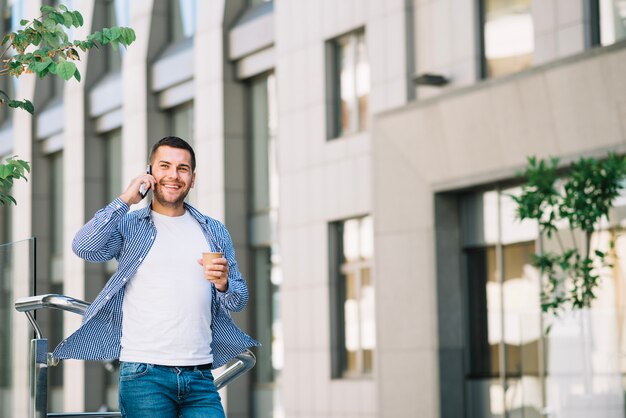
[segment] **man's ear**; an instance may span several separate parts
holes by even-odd
[[[192,188],[194,188],[195,184],[195,179],[196,175],[195,171],[192,176],[191,187]]]

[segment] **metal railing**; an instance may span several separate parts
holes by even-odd
[[[104,418],[121,417],[120,412],[89,412],[67,413],[47,413],[47,393],[48,385],[47,368],[58,364],[58,360],[53,357],[48,351],[48,340],[42,336],[42,332],[33,315],[33,311],[43,308],[49,308],[62,310],[82,315],[85,313],[90,304],[81,300],[59,294],[46,294],[17,299],[15,303],[15,310],[25,313],[35,332],[35,338],[31,340],[29,365],[30,385],[30,418],[46,418],[50,417],[65,418]],[[256,359],[251,350],[245,350],[234,359],[231,363],[214,381],[215,386],[219,390],[254,367]]]

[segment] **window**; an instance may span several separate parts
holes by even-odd
[[[194,130],[193,129],[193,102],[188,102],[169,109],[168,110],[170,134],[181,138],[193,145],[194,140],[193,137]]]
[[[12,289],[12,277],[11,272],[12,264],[12,245],[8,244],[11,240],[11,222],[12,206],[0,206],[0,358],[4,360],[0,364],[0,417],[11,416],[12,394],[12,360],[12,337],[13,327],[12,322],[14,297]]]
[[[105,200],[107,203],[112,201],[122,193],[122,180],[121,176],[122,170],[122,129],[116,129],[106,134],[105,138],[106,156],[105,178],[106,184],[106,193]]]
[[[105,182],[105,193],[104,200],[107,204],[119,196],[122,192],[122,129],[116,129],[104,135],[106,159],[104,176]],[[105,264],[105,270],[108,279],[116,270],[118,263],[114,258]],[[107,282],[105,280],[103,284]]]
[[[539,415],[542,409],[540,368],[541,314],[539,299],[540,286],[539,273],[531,264],[532,255],[535,251],[537,228],[535,222],[519,222],[515,217],[515,203],[508,195],[516,193],[516,188],[502,191],[495,190],[467,195],[461,199],[461,214],[467,277],[466,294],[469,366],[466,378],[467,389],[470,396],[469,402],[470,416],[491,416],[503,413],[502,404],[506,405],[506,411],[523,410]]]
[[[330,41],[328,45],[330,68],[327,86],[330,102],[328,118],[329,123],[328,138],[334,138],[348,135],[366,130],[368,126],[368,99],[370,88],[370,73],[365,40],[365,30],[359,30]]]
[[[269,2],[274,0],[248,0],[248,7],[252,7]]]
[[[334,378],[367,376],[372,374],[376,344],[375,305],[375,297],[372,273],[373,243],[373,223],[371,215],[333,223],[330,227],[331,293],[331,341],[333,350],[331,354],[332,366],[332,374]]]
[[[592,14],[597,18],[595,39],[592,42],[603,46],[612,44],[620,41],[626,38],[626,1],[622,0],[596,0],[591,3]]]
[[[169,0],[169,28],[170,42],[174,43],[193,36],[196,28],[196,0]]]
[[[481,0],[481,15],[483,27],[483,67],[482,72],[484,77],[497,77],[521,71],[531,67],[533,62],[534,42],[534,29],[531,11],[531,0]]]
[[[51,293],[63,294],[63,244],[64,238],[63,223],[63,215],[64,211],[63,198],[64,191],[63,184],[63,151],[48,155],[49,163],[50,217],[50,252],[49,281],[48,285]],[[55,410],[62,410],[63,400],[63,369],[60,363],[60,367],[51,368],[49,376],[50,388],[49,396],[50,400],[50,409]],[[53,310],[46,314],[49,319],[49,341],[52,346],[63,339],[63,318],[62,311]]]
[[[280,314],[280,286],[282,282],[282,275],[279,246],[276,241],[277,233],[277,216],[279,199],[276,139],[278,123],[277,116],[275,75],[271,73],[252,78],[247,84],[249,157],[251,169],[249,175],[251,194],[249,210],[250,240],[254,262],[251,281],[253,300],[254,320],[254,334],[265,348],[257,352],[257,363],[252,372],[253,378],[253,387],[252,392],[254,416],[262,417],[271,416],[279,417],[284,415],[280,390],[281,374],[283,366],[283,343],[282,324]]]
[[[125,12],[127,6],[124,1],[114,0],[107,0],[105,5],[106,9],[106,27],[120,26],[124,26],[124,18],[121,14]],[[105,62],[106,66],[106,72],[117,72],[121,71],[122,55],[125,49],[121,47],[117,48],[108,47],[103,49],[104,54],[106,54]]]

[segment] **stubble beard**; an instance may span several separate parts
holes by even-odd
[[[161,191],[161,186],[158,184],[154,191],[154,199],[161,205],[167,207],[177,208],[183,206],[185,199],[189,193],[191,188],[189,186],[181,192],[176,200],[172,201],[167,200],[163,193]]]

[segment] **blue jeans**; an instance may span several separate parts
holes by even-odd
[[[183,368],[131,362],[120,362],[119,400],[120,408],[123,417],[132,418],[225,418],[224,412],[219,394],[215,388],[213,376],[210,370]]]

